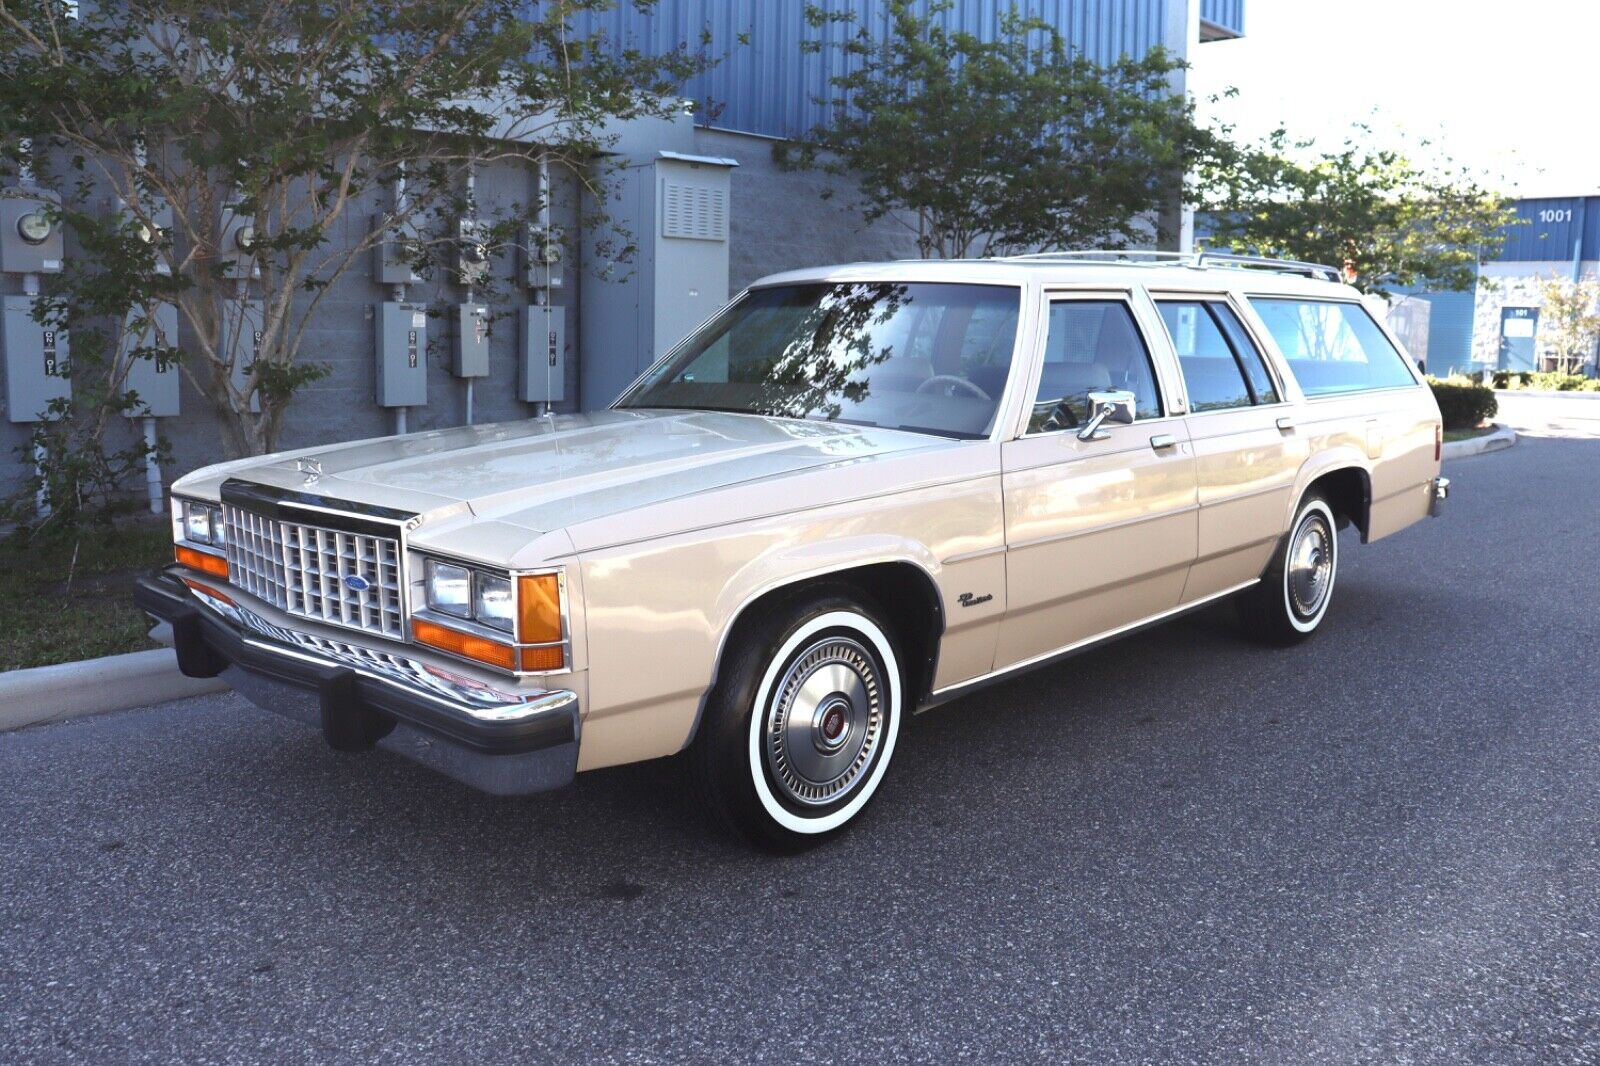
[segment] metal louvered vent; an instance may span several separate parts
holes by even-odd
[[[230,583],[290,614],[397,639],[405,635],[401,602],[398,542],[394,539],[364,535],[276,520],[225,504]]]
[[[664,182],[661,218],[662,237],[714,241],[727,240],[727,190],[669,179]]]

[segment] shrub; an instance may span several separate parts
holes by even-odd
[[[1429,378],[1429,383],[1441,412],[1444,428],[1450,430],[1475,428],[1497,412],[1497,399],[1490,388],[1461,379],[1446,381]]]

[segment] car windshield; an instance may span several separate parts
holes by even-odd
[[[617,407],[713,410],[860,424],[964,438],[980,438],[990,433],[1011,365],[1021,298],[1018,287],[935,283],[858,282],[785,285],[754,289],[721,313],[624,394]]]

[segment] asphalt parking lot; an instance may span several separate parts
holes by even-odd
[[[1448,465],[1456,489],[1447,516],[1365,549],[1347,536],[1336,601],[1318,639],[1285,653],[1258,649],[1235,635],[1227,609],[1209,611],[926,714],[910,724],[880,798],[856,830],[827,848],[786,861],[748,853],[705,828],[671,762],[592,773],[564,792],[513,802],[482,797],[387,755],[336,756],[314,732],[251,709],[231,694],[0,735],[0,1061],[856,1060],[1590,1062],[1600,1058],[1600,587],[1600,440],[1563,433]]]

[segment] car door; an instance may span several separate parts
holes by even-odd
[[[1299,470],[1309,449],[1298,433],[1284,391],[1231,302],[1222,294],[1152,293],[1183,381],[1188,414],[1185,419],[1194,454],[1199,506],[1197,555],[1181,600],[1190,604],[1258,579],[1276,547]]]
[[[1002,444],[1002,475],[1006,531],[1008,611],[1001,625],[996,670],[1026,663],[1176,608],[1197,545],[1194,465],[1185,428],[1157,374],[1146,332],[1161,328],[1128,292],[1047,292],[1042,351],[1034,363],[1027,423],[1019,437]],[[1089,416],[1087,393],[1110,389],[1133,391],[1137,418],[1130,424],[1107,424],[1103,439],[1081,440],[1078,431]]]

